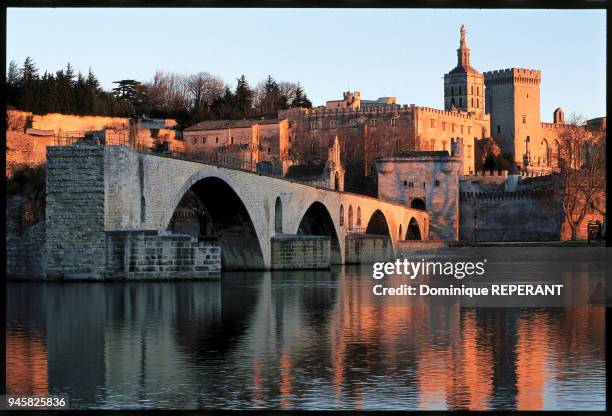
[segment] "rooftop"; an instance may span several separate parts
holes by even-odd
[[[240,120],[214,120],[204,121],[184,129],[184,131],[195,131],[216,130],[230,128],[244,128],[251,127],[255,125],[277,124],[284,119],[242,119]]]

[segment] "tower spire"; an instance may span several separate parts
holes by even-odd
[[[466,39],[466,35],[467,31],[466,31],[464,26],[462,23],[460,30],[460,46],[457,52],[458,62],[458,66],[469,66],[470,64],[469,59],[470,61],[470,50],[467,45]]]

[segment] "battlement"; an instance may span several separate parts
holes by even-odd
[[[508,68],[508,69],[489,71],[483,73],[486,85],[492,85],[506,83],[534,83],[538,84],[541,80],[541,70],[528,69],[524,68]]]
[[[329,108],[321,107],[309,109],[300,108],[302,114],[306,116],[333,116],[345,114],[348,115],[355,115],[360,114],[364,115],[381,114],[398,112],[403,113],[410,112],[411,108],[407,105],[397,105],[392,107],[388,105],[381,109],[376,106],[370,106],[363,108]]]
[[[469,192],[460,192],[459,196],[461,200],[465,201],[468,200],[477,200],[484,203],[502,200],[513,200],[539,198],[554,198],[556,194],[555,189],[537,189],[533,190],[521,190],[512,192],[508,191]]]
[[[443,115],[456,118],[467,119],[471,120],[475,119],[474,114],[471,113],[454,111],[435,109],[435,108],[415,106],[414,109],[418,112]]]

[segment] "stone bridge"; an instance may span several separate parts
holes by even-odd
[[[326,236],[329,240],[331,263],[347,263],[347,241],[354,235],[385,235],[394,250],[398,240],[427,238],[429,226],[427,212],[370,197],[325,189],[253,172],[227,168],[136,151],[123,146],[98,146],[76,145],[48,147],[47,204],[47,241],[51,270],[64,260],[66,256],[87,256],[90,262],[109,254],[104,234],[125,230],[166,231],[181,199],[190,190],[196,194],[208,211],[216,229],[224,269],[269,269],[273,267],[273,242],[275,238],[302,236]],[[101,269],[92,267],[93,274]]]

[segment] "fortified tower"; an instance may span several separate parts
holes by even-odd
[[[466,38],[466,30],[462,24],[460,31],[460,45],[457,51],[457,66],[448,73],[444,75],[444,93],[445,101],[444,105],[446,110],[450,110],[454,107],[458,110],[474,113],[477,118],[481,119],[484,113],[485,105],[484,80],[483,76],[470,65],[470,50],[467,45]]]
[[[540,106],[540,91],[541,71],[521,68],[510,68],[512,69],[497,70],[484,73],[486,89],[486,112],[490,114],[491,120],[491,135],[496,138],[503,152],[513,156],[516,165],[523,168],[532,165],[532,154],[539,154],[541,137]]]

